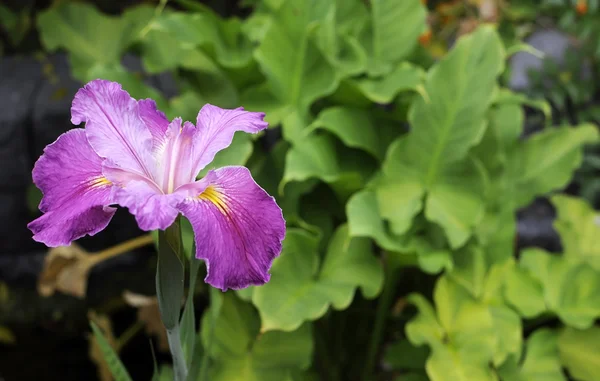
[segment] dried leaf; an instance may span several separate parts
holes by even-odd
[[[458,31],[457,33],[459,37],[467,34],[469,34],[475,30],[479,25],[479,20],[472,18],[468,18],[460,21]]]
[[[103,354],[99,344],[93,334],[89,333],[88,335],[89,345],[89,358],[97,365],[98,379],[101,381],[113,381],[112,374]],[[112,348],[116,350],[117,346],[117,341],[114,335],[111,322],[108,316],[104,315],[99,315],[92,311],[89,311],[88,316],[89,320],[93,321],[103,332],[106,339],[108,341]]]
[[[38,282],[38,292],[43,296],[51,296],[56,290],[79,298],[84,298],[86,293],[88,276],[91,268],[98,262],[79,246],[73,243],[69,246],[58,247],[51,249],[45,259],[44,267],[40,275]]]
[[[169,352],[169,347],[166,329],[162,323],[159,310],[157,296],[147,296],[134,293],[129,291],[124,291],[123,296],[127,304],[138,309],[137,314],[138,321],[144,324],[144,328],[147,335],[156,335],[159,351],[164,352]]]
[[[482,19],[487,22],[494,22],[498,21],[498,0],[481,0],[479,3],[479,14]]]

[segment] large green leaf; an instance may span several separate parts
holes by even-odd
[[[561,361],[574,379],[584,381],[593,381],[597,380],[600,373],[600,327],[592,327],[586,330],[579,330],[571,328],[567,328],[562,331],[558,339],[558,345]]]
[[[187,48],[200,46],[218,61],[222,66],[230,68],[238,68],[248,65],[252,58],[252,46],[249,39],[242,32],[242,24],[238,18],[222,19],[207,7],[204,12],[199,13],[175,12],[163,15],[153,23],[153,29],[169,33],[177,44]]]
[[[375,193],[369,190],[364,190],[354,194],[349,200],[346,205],[346,210],[350,237],[369,237],[376,241],[379,246],[387,250],[401,252],[406,250],[406,242],[400,237],[396,236],[387,229],[379,213],[379,208],[377,199]]]
[[[561,320],[570,326],[581,329],[588,329],[600,315],[600,272],[591,268],[588,264],[547,253],[540,249],[527,249],[522,253],[520,265],[529,271],[529,273],[541,283],[547,308],[558,315]]]
[[[502,381],[566,381],[567,379],[563,373],[561,367],[557,345],[557,334],[547,329],[539,329],[528,338],[523,358],[519,364],[519,359],[516,355],[510,358],[498,369],[498,373]]]
[[[416,345],[426,344],[430,346],[431,354],[426,363],[427,374],[432,381],[477,380],[494,380],[492,372],[488,364],[492,361],[497,345],[497,336],[504,333],[495,330],[494,317],[487,306],[477,301],[463,288],[445,276],[438,280],[434,291],[435,311],[427,301],[417,295],[411,296],[409,300],[419,308],[419,314],[406,325],[406,335],[412,343]]]
[[[322,23],[326,14],[333,5],[329,0],[290,0],[284,2],[272,19],[261,44],[255,51],[254,55],[267,79],[268,91],[272,96],[265,96],[264,90],[255,89],[245,94],[244,103],[249,109],[264,110],[279,108],[279,120],[268,120],[273,123],[283,122],[284,136],[288,141],[300,141],[301,131],[307,124],[308,108],[315,100],[334,91],[339,81],[338,73],[311,38],[311,31]]]
[[[524,318],[532,318],[544,312],[546,309],[543,286],[527,269],[520,267],[515,267],[507,274],[504,289],[504,295],[508,304],[515,308]]]
[[[210,380],[221,381],[279,381],[290,380],[291,374],[309,367],[313,349],[311,327],[306,323],[293,332],[286,332],[276,331],[261,333],[259,319],[252,306],[237,299],[233,293],[226,293],[223,297],[222,303],[213,332],[208,321],[212,318],[210,310],[204,315],[201,333],[204,345],[213,361],[210,371]]]
[[[412,219],[424,206],[426,217],[441,226],[445,231],[451,246],[455,248],[463,245],[472,233],[473,228],[482,216],[485,196],[485,175],[480,164],[467,156],[469,148],[480,141],[486,125],[486,113],[493,98],[497,77],[503,68],[502,61],[504,55],[502,45],[496,33],[491,28],[483,27],[472,35],[462,38],[452,52],[429,71],[425,86],[429,99],[416,98],[409,111],[411,130],[407,136],[395,142],[390,148],[383,167],[382,183],[377,190],[381,215],[389,221],[392,232],[402,235],[411,225]]]
[[[565,195],[554,195],[551,200],[557,211],[557,217],[554,223],[554,226],[560,235],[565,256],[574,259],[579,259],[592,265],[595,269],[600,271],[600,241],[598,238],[600,235],[600,216],[585,200]]]
[[[40,13],[38,17],[38,26],[42,42],[47,50],[52,51],[62,47],[67,50],[77,64],[73,69],[77,74],[84,73],[86,69],[94,64],[114,64],[119,63],[126,48],[138,38],[141,30],[151,19],[153,12],[152,7],[136,7],[117,18],[103,14],[90,4],[69,2],[60,4]]]
[[[371,115],[368,111],[364,110],[340,106],[324,109],[311,124],[308,130],[322,129],[330,132],[337,136],[346,146],[363,150],[371,154],[375,157],[382,159],[385,154],[385,150],[388,142],[382,141]]]
[[[451,246],[457,248],[464,244],[471,234],[474,226],[483,215],[486,185],[485,173],[478,162],[470,158],[450,164],[444,164],[444,168],[437,174],[435,182],[429,185],[425,183],[424,172],[419,168],[421,164],[416,158],[408,156],[410,140],[406,137],[398,140],[390,146],[383,168],[383,177],[376,190],[381,216],[389,221],[391,231],[398,235],[404,234],[412,224],[413,219],[425,206],[425,214],[430,221],[438,223],[445,231]]]
[[[583,145],[597,141],[598,135],[596,127],[592,125],[583,125],[576,128],[566,127],[550,129],[536,135],[529,139],[517,150],[512,153],[509,164],[514,183],[514,199],[518,207],[525,206],[534,198],[566,185],[571,178],[573,171],[581,164]]]
[[[360,40],[366,50],[369,58],[368,71],[371,76],[385,75],[393,70],[394,66],[407,56],[417,44],[419,35],[425,30],[427,11],[421,0],[405,0],[401,1],[389,0],[374,0],[370,2],[371,23],[361,36]]]
[[[339,310],[347,308],[352,301],[356,288],[360,287],[365,297],[373,298],[380,292],[383,281],[383,274],[380,262],[373,255],[370,240],[362,238],[349,238],[347,225],[342,225],[334,234],[322,263],[319,265],[318,240],[302,230],[288,230],[282,254],[274,263],[270,282],[263,286],[255,289],[252,296],[253,303],[257,306],[261,317],[263,331],[279,329],[287,331],[297,329],[304,321],[317,319],[325,314],[330,305]]]
[[[301,182],[311,178],[317,178],[323,180],[331,186],[341,199],[345,199],[353,193],[364,186],[375,169],[375,160],[364,154],[364,160],[360,156],[361,152],[354,151],[342,145],[333,137],[328,134],[313,134],[305,137],[292,146],[286,156],[284,173],[280,186],[280,192],[286,184],[293,181]]]
[[[406,62],[402,62],[393,69],[390,73],[385,76],[376,78],[368,78],[352,79],[346,80],[351,84],[359,89],[364,95],[368,99],[373,102],[381,104],[390,104],[400,92],[407,91],[416,91],[422,93],[423,97],[428,97],[423,88],[423,82],[425,75],[424,71],[419,67],[413,65]]]

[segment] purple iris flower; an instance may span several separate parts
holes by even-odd
[[[268,127],[263,113],[245,111],[241,108],[230,110],[207,104],[199,112],[195,126],[178,118],[170,122],[151,99],[136,101],[118,83],[95,79],[77,92],[72,104],[70,121],[77,125],[85,121],[85,129],[75,128],[63,134],[53,143],[47,146],[33,169],[33,180],[44,195],[38,208],[45,214],[28,225],[36,240],[52,247],[66,245],[87,234],[93,235],[105,228],[116,211],[111,205],[126,206],[135,217],[140,228],[147,231],[168,228],[180,213],[189,219],[195,234],[197,258],[205,260],[208,272],[205,282],[221,289],[236,289],[267,283],[272,260],[280,254],[286,225],[279,205],[253,179],[248,169],[240,166],[230,166],[212,170],[201,180],[195,180],[198,173],[212,161],[217,152],[229,146],[236,131],[256,133]]]

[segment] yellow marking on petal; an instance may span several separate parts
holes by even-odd
[[[209,201],[215,205],[219,210],[223,214],[227,216],[229,211],[228,207],[222,198],[222,194],[217,191],[213,186],[208,186],[198,197],[199,199]]]
[[[89,182],[90,187],[94,188],[99,187],[108,186],[112,185],[112,182],[107,179],[107,178],[103,176],[99,176],[94,178]]]

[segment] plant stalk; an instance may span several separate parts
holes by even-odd
[[[187,366],[182,347],[180,336],[180,332],[179,323],[172,329],[167,329],[167,336],[171,354],[172,354],[174,375],[174,379],[177,381],[186,381],[188,372]]]
[[[185,274],[183,262],[184,258],[180,222],[178,218],[171,226],[164,231],[159,231],[159,241],[156,280],[156,290],[161,319],[167,331],[168,342],[173,361],[174,381],[186,381],[188,371],[180,336],[180,315],[181,305],[184,293],[184,278]]]

